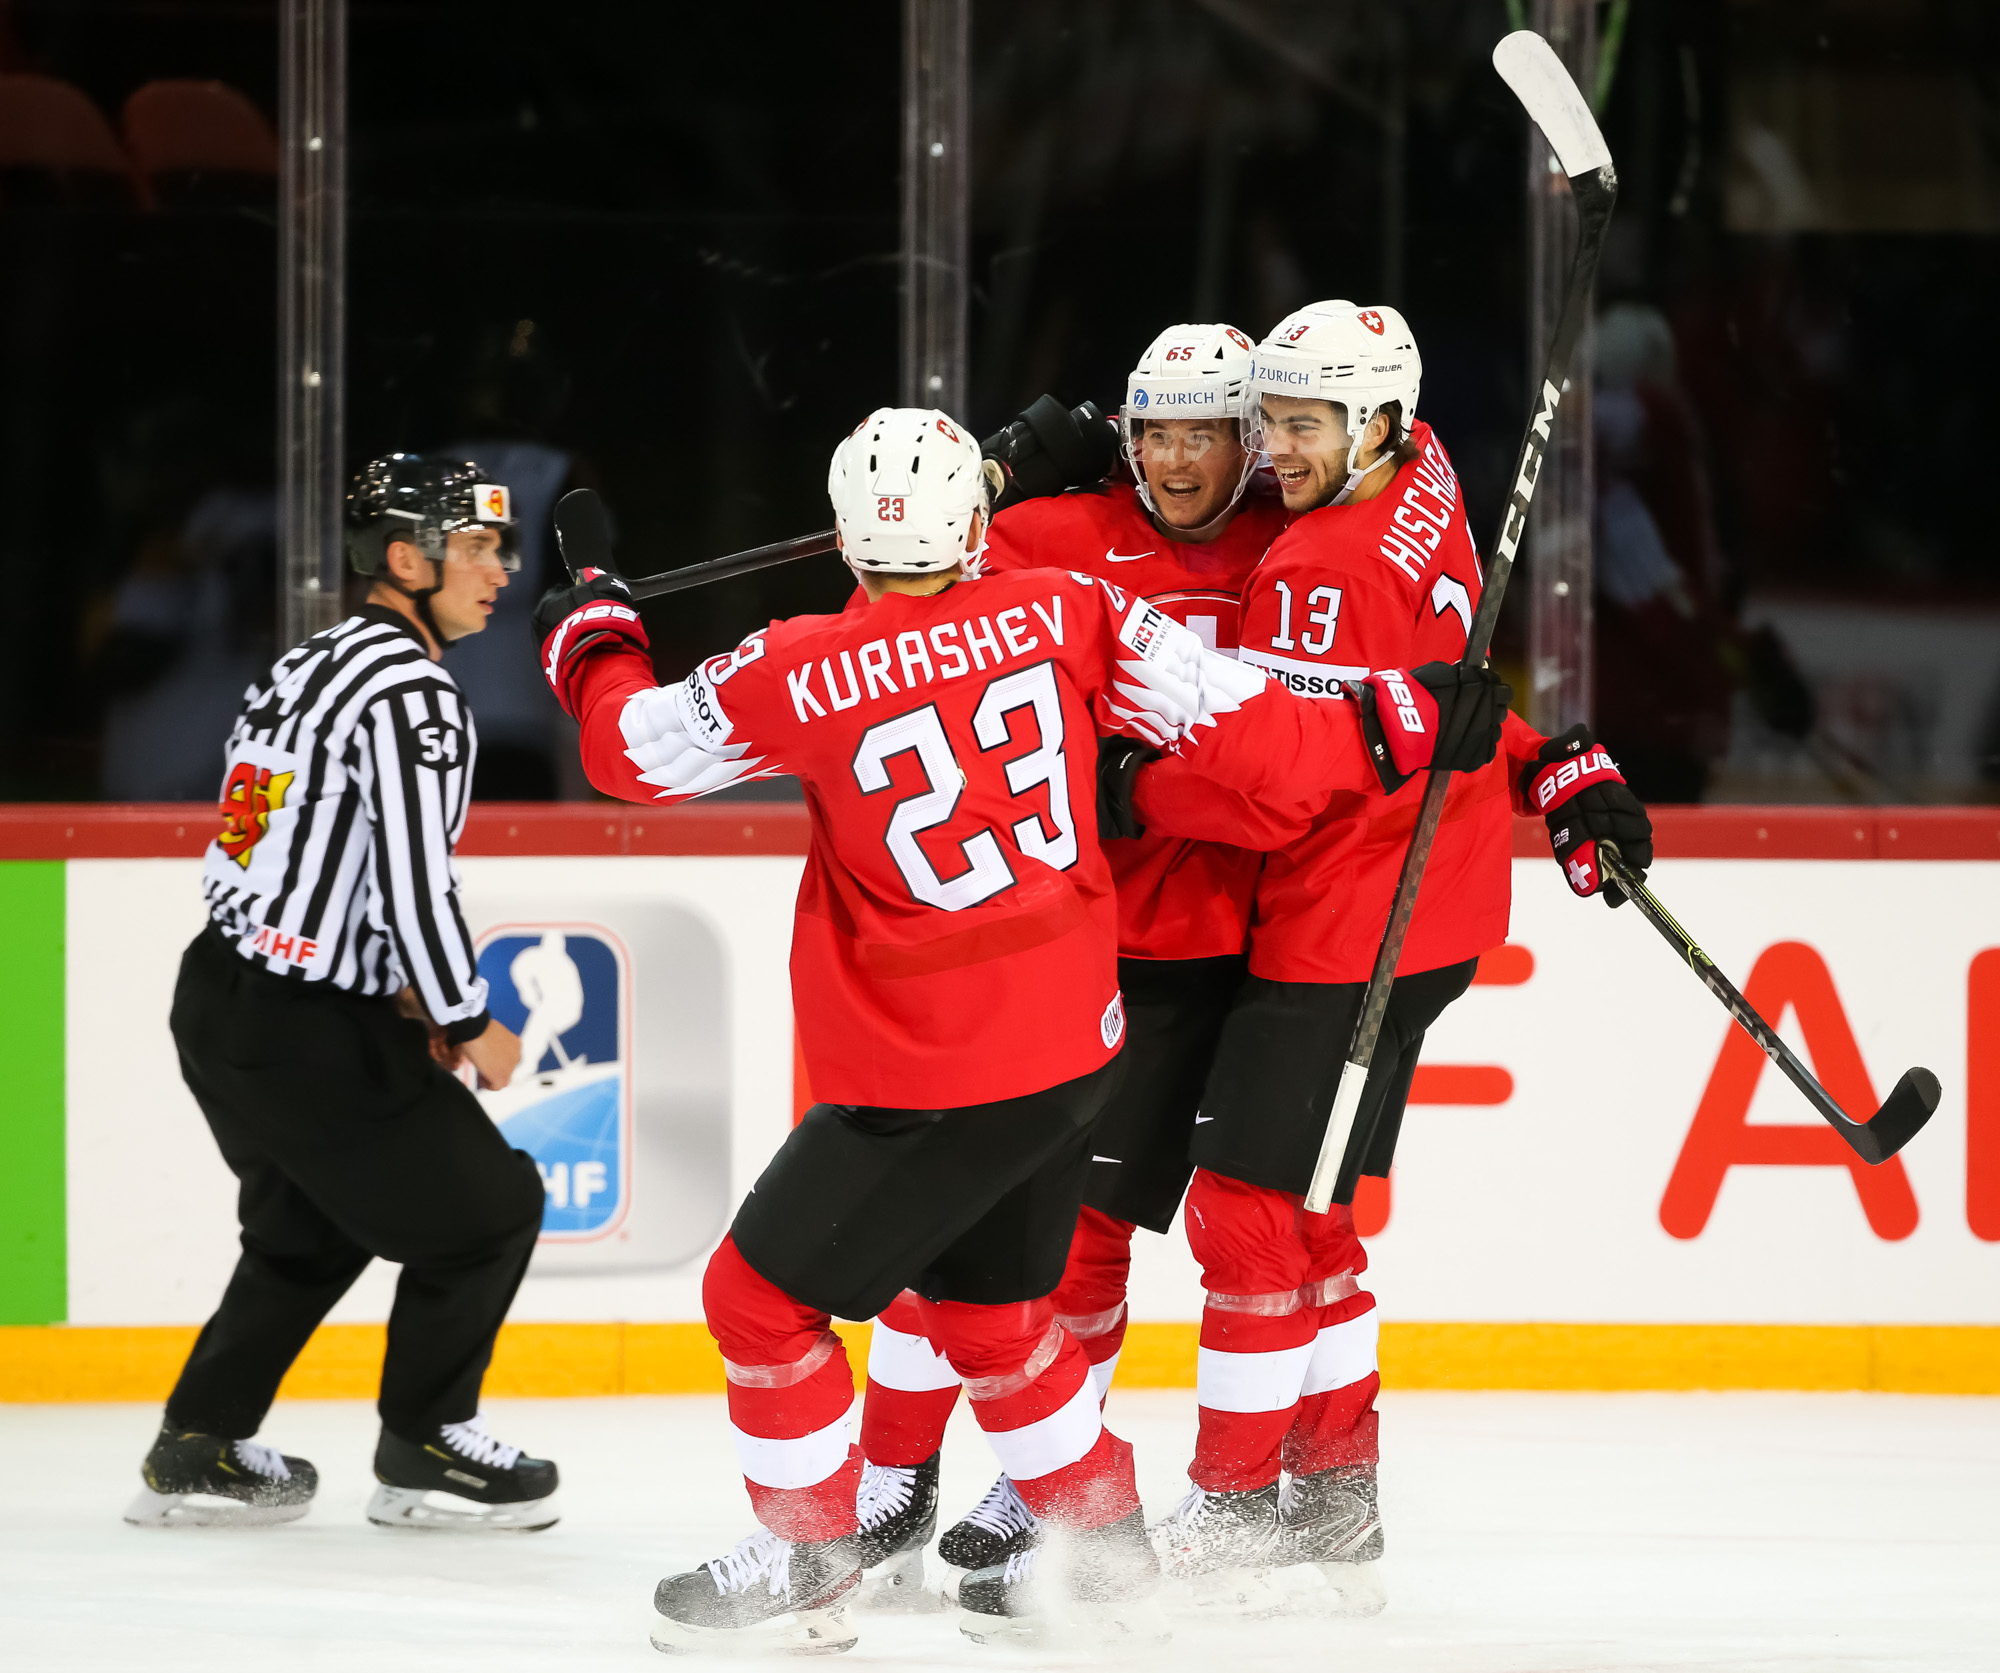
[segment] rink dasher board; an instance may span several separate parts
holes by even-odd
[[[1371,1239],[1372,1281],[1387,1317],[1411,1320],[1839,1324],[2000,1324],[2000,1252],[1968,1220],[1968,974],[1977,955],[2000,946],[2000,866],[1979,862],[1671,860],[1655,874],[1663,893],[1723,967],[1743,983],[1768,947],[1801,941],[1823,961],[1878,1097],[1910,1063],[1933,1066],[1946,1086],[1939,1113],[1901,1159],[1919,1216],[1907,1237],[1872,1231],[1847,1171],[1838,1167],[1734,1166],[1700,1235],[1676,1238],[1661,1224],[1661,1200],[1731,1024],[1633,914],[1573,900],[1550,863],[1518,860],[1513,940],[1535,958],[1526,983],[1475,987],[1431,1031],[1426,1065],[1496,1065],[1512,1079],[1512,1097],[1498,1106],[1413,1108],[1406,1124],[1387,1226]],[[198,862],[148,858],[66,862],[66,1014],[120,1020],[116,1030],[68,1029],[64,1050],[67,1319],[76,1324],[190,1324],[204,1316],[234,1260],[233,1184],[179,1078],[165,1019],[179,953],[201,924]],[[600,922],[648,948],[647,914],[679,913],[712,936],[725,995],[729,1192],[733,1202],[788,1130],[794,1094],[787,960],[796,857],[474,857],[461,861],[468,923]],[[700,1264],[700,1254],[654,1269],[543,1264],[524,1288],[517,1317],[555,1320],[695,1320]],[[1193,1319],[1200,1292],[1180,1239],[1140,1238],[1132,1293],[1135,1319]],[[1807,1124],[1809,1112],[1774,1072],[1759,1077],[1748,1120]],[[383,1318],[390,1274],[377,1270],[340,1306],[337,1322]],[[651,946],[632,973],[637,989],[665,978],[671,946]],[[1812,1060],[1814,1045],[1788,1011],[1782,1030]]]

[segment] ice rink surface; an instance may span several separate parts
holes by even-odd
[[[1988,1672],[2000,1667],[2000,1400],[1859,1395],[1562,1395],[1398,1393],[1383,1400],[1386,1612],[1370,1620],[1182,1623],[1171,1647],[1142,1657],[1150,1670],[1338,1670],[1356,1673],[1607,1673],[1655,1669]],[[562,1465],[564,1521],[548,1534],[478,1538],[390,1533],[364,1523],[375,1418],[363,1403],[282,1403],[262,1438],[315,1460],[324,1485],[306,1521],[265,1531],[139,1531],[119,1522],[158,1415],[143,1406],[0,1406],[0,1664],[24,1670],[419,1669],[544,1670],[667,1666],[645,1640],[654,1580],[723,1551],[751,1528],[717,1396],[495,1403],[493,1429]],[[951,1613],[861,1617],[862,1639],[841,1668],[1070,1668],[1108,1664],[1093,1654],[987,1649],[960,1638]],[[1111,1426],[1136,1444],[1149,1519],[1177,1498],[1194,1428],[1192,1392],[1129,1391],[1112,1394]],[[945,1454],[943,1517],[961,1514],[992,1478],[992,1458],[961,1407]]]

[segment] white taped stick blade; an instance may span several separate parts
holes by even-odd
[[[1612,163],[1610,151],[1578,87],[1547,41],[1530,29],[1507,34],[1494,48],[1493,64],[1545,136],[1567,177],[1589,174]]]

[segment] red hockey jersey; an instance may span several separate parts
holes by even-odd
[[[1209,648],[1236,654],[1242,584],[1288,520],[1280,499],[1255,481],[1221,536],[1206,544],[1171,540],[1160,532],[1129,481],[1020,503],[997,514],[982,563],[987,573],[1043,566],[1098,575],[1134,592],[1199,635]],[[1137,838],[1109,841],[1105,847],[1117,893],[1119,954],[1126,957],[1178,960],[1243,952],[1260,854],[1232,843],[1197,840],[1150,828]]]
[[[1380,668],[1462,658],[1483,583],[1455,472],[1428,424],[1411,430],[1419,457],[1400,468],[1388,490],[1371,500],[1306,512],[1279,537],[1245,589],[1240,658],[1270,672],[1298,696],[1343,703],[1342,684]],[[1392,798],[1335,795],[1318,811],[1272,808],[1262,832],[1244,831],[1239,840],[1269,842],[1254,901],[1250,969],[1266,979],[1308,982],[1364,982],[1370,974],[1428,775],[1419,775]],[[1476,955],[1506,939],[1511,900],[1510,819],[1519,769],[1543,739],[1511,716],[1499,756],[1486,770],[1454,779],[1397,973],[1435,969]],[[1166,761],[1140,775],[1138,816],[1204,835],[1214,816],[1202,809],[1198,769]]]
[[[1094,766],[1099,732],[1172,733],[1192,718],[1175,693],[1174,657],[1201,655],[1151,607],[1089,577],[1039,570],[973,578],[926,597],[892,593],[864,609],[775,623],[673,686],[656,687],[647,657],[633,649],[598,651],[583,666],[583,763],[598,789],[632,800],[680,800],[750,778],[791,772],[804,782],[812,835],[796,909],[791,975],[800,1036],[814,1090],[831,1103],[946,1109],[1031,1093],[1096,1069],[1118,1049],[1123,1033],[1111,878],[1095,832]],[[1218,782],[1251,797],[1363,792],[1376,781],[1351,713],[1303,703],[1233,664],[1220,664],[1228,691],[1203,689],[1197,752]]]

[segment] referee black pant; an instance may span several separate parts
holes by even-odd
[[[403,1264],[390,1319],[378,1410],[387,1430],[420,1443],[440,1424],[472,1418],[496,1335],[534,1251],[545,1195],[532,1159],[508,1146],[473,1094],[429,1057],[424,1026],[398,1014],[392,1001],[279,978],[248,962],[210,928],[191,944],[183,958],[170,1018],[183,1072],[239,1185],[242,1254],[217,1311],[204,1327],[166,1407],[168,1424],[230,1439],[256,1434],[285,1374],[320,1322],[374,1256]]]

